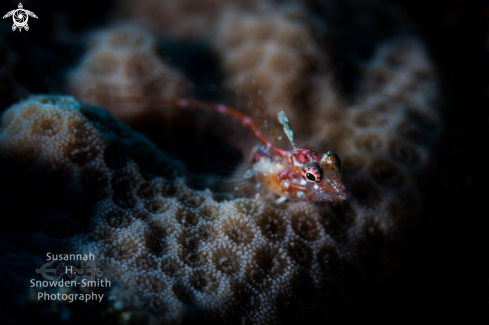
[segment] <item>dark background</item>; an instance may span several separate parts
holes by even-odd
[[[425,323],[476,324],[488,322],[488,242],[488,192],[489,176],[488,168],[489,100],[489,3],[473,1],[399,1],[417,23],[421,35],[425,38],[431,55],[438,69],[443,89],[444,103],[449,111],[446,117],[446,136],[439,154],[439,168],[428,183],[427,209],[412,246],[402,274],[390,287],[386,295],[381,298],[381,303],[375,302],[372,318],[380,316],[385,324],[391,321],[404,324],[421,322]]]
[[[443,323],[458,324],[487,324],[489,317],[488,251],[489,185],[489,36],[489,1],[454,1],[403,0],[390,2],[402,6],[415,24],[411,27],[425,40],[440,77],[446,124],[445,137],[437,155],[438,167],[427,181],[427,207],[422,221],[414,238],[402,273],[383,291],[365,292],[363,311],[358,314],[358,322],[374,321],[381,324]],[[63,72],[75,64],[82,53],[83,40],[72,36],[78,32],[102,25],[111,15],[112,1],[103,2],[90,0],[69,3],[65,1],[27,1],[23,2],[25,8],[33,11],[40,17],[53,17],[49,22],[32,19],[31,29],[22,40],[11,32],[11,20],[0,21],[0,42],[7,42],[20,59],[9,76],[0,76],[0,111],[29,93],[52,92],[63,92]],[[351,42],[368,55],[368,44],[363,44],[360,40],[375,40],[375,35],[388,34],[394,25],[380,15],[372,32],[367,28],[365,34],[349,33]],[[17,7],[18,1],[2,1],[0,8],[1,15]],[[5,49],[0,51],[0,70],[8,59]],[[355,26],[355,18],[350,22],[346,19],[336,23]],[[321,8],[322,1],[310,1],[311,7]],[[351,11],[362,1],[348,1]],[[358,14],[362,15],[363,5],[358,5]],[[63,28],[67,35],[60,35]],[[58,32],[57,40],[52,36]]]

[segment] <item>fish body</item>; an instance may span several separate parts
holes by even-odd
[[[163,108],[169,105],[184,108],[198,108],[216,112],[238,121],[241,126],[251,132],[255,145],[251,146],[251,152],[248,156],[248,150],[244,153],[249,157],[252,173],[246,172],[244,178],[249,178],[254,176],[259,183],[264,185],[276,194],[285,199],[319,202],[328,201],[341,201],[347,198],[346,187],[340,175],[341,167],[341,160],[332,150],[322,155],[316,150],[309,147],[296,147],[293,138],[293,133],[288,124],[288,120],[283,112],[278,113],[279,122],[284,126],[284,132],[289,139],[291,148],[281,148],[273,143],[279,143],[273,139],[281,138],[272,127],[264,107],[260,109],[255,108],[254,119],[228,106],[191,99],[176,98],[147,97],[143,99],[126,98],[121,101],[143,103],[155,109],[149,116],[155,117],[160,114],[164,116]],[[280,142],[285,146],[287,142]]]
[[[278,152],[271,150],[265,146],[260,146],[251,154],[250,161],[253,167],[254,175],[258,181],[268,187],[271,191],[280,196],[291,200],[314,201],[341,201],[347,198],[346,187],[340,176],[339,158],[335,154],[331,152],[321,155],[315,150],[307,147],[303,147],[290,151],[284,151]]]

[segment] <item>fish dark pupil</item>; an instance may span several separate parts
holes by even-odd
[[[307,174],[306,172],[306,178],[310,181],[314,181],[316,180],[316,176],[313,174],[308,172]]]

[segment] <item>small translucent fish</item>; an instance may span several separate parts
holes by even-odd
[[[173,98],[148,97],[143,99],[136,99],[124,98],[123,101],[136,101],[150,106],[169,105],[185,108],[193,108],[204,109],[218,112],[241,122],[242,127],[247,128],[254,136],[256,141],[247,155],[251,168],[245,171],[242,177],[246,179],[256,178],[259,183],[264,185],[280,197],[278,203],[287,199],[317,202],[324,201],[341,201],[347,198],[347,191],[340,174],[341,168],[341,161],[337,154],[332,151],[322,154],[309,147],[296,147],[293,138],[293,134],[287,118],[283,112],[278,113],[278,120],[283,126],[284,132],[289,141],[289,145],[270,125],[272,124],[268,115],[262,108],[255,111],[254,118],[264,121],[261,130],[255,123],[252,118],[228,106],[191,99]],[[281,143],[281,148],[271,143]],[[251,105],[257,105],[255,100]]]

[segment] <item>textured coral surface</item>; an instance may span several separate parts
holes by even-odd
[[[16,298],[0,304],[0,313],[7,314],[36,307],[39,314],[72,312],[68,319],[101,313],[106,321],[114,317],[118,322],[197,323],[347,323],[356,311],[398,273],[426,202],[425,184],[436,169],[435,156],[443,131],[438,78],[423,40],[403,28],[404,17],[388,6],[390,37],[365,38],[383,11],[373,6],[346,2],[245,2],[212,1],[205,6],[193,1],[143,1],[118,1],[117,11],[130,19],[128,24],[102,26],[87,34],[84,54],[66,73],[66,83],[74,97],[105,107],[116,117],[150,135],[139,116],[151,113],[142,105],[121,105],[121,97],[161,96],[166,97],[190,96],[189,85],[208,90],[204,97],[228,104],[233,95],[260,89],[273,116],[280,110],[286,111],[298,141],[317,147],[320,151],[334,150],[341,157],[350,197],[346,202],[321,204],[293,202],[275,204],[271,194],[258,200],[203,188],[215,181],[214,176],[193,174],[166,150],[150,142],[157,139],[163,147],[178,138],[181,152],[206,146],[206,138],[197,136],[192,144],[185,143],[186,138],[160,125],[162,135],[148,140],[100,109],[83,104],[72,97],[48,95],[32,97],[9,108],[2,117],[0,139],[0,202],[11,225],[0,228],[1,259],[12,268],[0,271],[10,290],[20,292]],[[101,305],[87,304],[82,308],[60,302],[38,304],[34,290],[25,287],[47,252],[96,253],[105,277],[113,281]],[[25,94],[22,80],[12,73],[19,65],[15,53],[2,38],[0,78],[9,88]],[[201,52],[187,59],[187,48],[204,48],[213,60],[199,61]],[[348,17],[368,31],[352,38]],[[180,62],[197,61],[181,70]],[[197,156],[197,165],[204,165],[206,157]],[[220,128],[218,122],[200,128]],[[452,162],[464,157],[449,157]]]
[[[69,80],[71,91],[75,96],[93,103],[102,104],[112,111],[114,115],[124,120],[135,114],[131,110],[140,111],[143,107],[133,106],[124,110],[107,100],[109,97],[140,98],[147,96],[184,97],[187,92],[187,79],[173,68],[164,63],[157,53],[155,41],[153,36],[136,25],[124,24],[94,34],[90,37],[88,51],[81,63],[70,75]]]
[[[322,91],[327,91],[332,81],[331,69],[328,69],[330,59],[327,53],[327,47],[321,47],[316,36],[320,35],[323,42],[332,35],[321,26],[312,23],[312,17],[308,15],[302,7],[289,5],[273,7],[264,11],[254,12],[229,11],[222,15],[214,44],[215,49],[220,55],[225,87],[233,91],[249,92],[252,85],[257,88],[262,90],[267,107],[273,116],[283,110],[294,124],[296,131],[304,132],[308,114],[313,114],[309,108],[308,98],[314,89],[314,81],[320,75],[324,76],[320,82]],[[329,99],[334,102],[334,97]]]
[[[95,253],[105,274],[114,284],[109,294],[114,308],[125,312],[125,317],[175,323],[199,320],[262,323],[284,323],[316,319],[334,319],[357,300],[364,286],[390,276],[402,258],[405,243],[421,209],[416,178],[429,164],[427,149],[437,134],[436,113],[422,113],[433,97],[433,78],[419,43],[410,39],[383,46],[365,69],[365,80],[380,75],[393,87],[380,83],[378,87],[402,103],[406,108],[389,109],[384,106],[364,105],[360,108],[324,109],[327,122],[318,136],[345,156],[345,176],[351,187],[351,199],[339,204],[317,204],[290,202],[280,205],[264,200],[240,199],[218,202],[210,191],[196,191],[186,186],[187,173],[179,164],[170,160],[152,144],[97,108],[83,106],[70,97],[40,96],[15,105],[3,114],[0,145],[4,173],[8,180],[41,174],[56,181],[44,199],[47,206],[66,206],[54,212],[48,211],[31,217],[43,226],[26,236],[25,248],[32,252],[43,250],[33,239],[50,231],[46,221],[55,223],[57,232],[63,225],[85,229],[82,233],[70,229],[58,244],[72,252]],[[394,70],[384,68],[385,57],[400,49],[414,52]],[[399,98],[415,84],[417,75],[428,83],[422,92],[416,109],[407,103],[418,93]],[[355,137],[353,131],[346,137],[352,126],[369,134]],[[40,187],[29,187],[28,193],[35,198]],[[365,88],[367,102],[374,101],[367,95],[373,90]],[[401,132],[406,129],[412,131],[407,136]],[[322,147],[321,140],[310,141]],[[409,138],[412,132],[420,138]],[[6,244],[13,245],[7,235]]]
[[[44,250],[32,239],[46,234],[53,225],[59,232],[63,223],[70,227],[78,218],[84,219],[77,226],[85,229],[85,236],[66,230],[63,244],[69,246],[71,252],[92,252],[102,260],[100,266],[115,284],[111,295],[115,305],[137,319],[148,318],[166,322],[190,321],[199,319],[237,321],[241,319],[255,323],[268,323],[276,321],[290,321],[298,317],[325,315],[335,310],[318,308],[324,304],[344,307],[352,297],[348,295],[357,273],[361,274],[355,251],[351,251],[351,243],[362,239],[361,233],[339,234],[325,214],[345,218],[353,212],[339,207],[298,203],[279,206],[270,203],[246,199],[216,202],[209,191],[195,191],[185,185],[181,167],[168,159],[146,140],[99,109],[83,106],[70,97],[38,96],[14,106],[3,115],[0,143],[4,177],[8,180],[46,174],[57,180],[55,189],[46,183],[50,193],[43,198],[48,206],[64,203],[65,208],[30,218],[41,225],[27,234],[24,248],[32,253]],[[39,195],[40,187],[23,188],[28,197]],[[11,239],[7,236],[4,244],[12,245]],[[353,222],[336,220],[336,223]],[[7,192],[2,197],[11,197]]]
[[[483,148],[487,147],[489,90],[487,1],[314,0],[208,0],[133,0],[64,2],[24,0],[24,8],[34,11],[40,19],[29,19],[29,32],[12,32],[12,18],[0,20],[0,113],[6,110],[0,128],[0,278],[0,324],[21,324],[35,321],[52,324],[126,323],[285,323],[302,324],[347,323],[410,324],[423,320],[434,323],[487,323],[487,212],[488,168]],[[260,88],[271,113],[285,109],[298,143],[307,142],[321,151],[334,150],[342,158],[350,199],[339,204],[274,203],[273,195],[262,195],[258,202],[236,192],[224,194],[206,186],[229,180],[230,173],[206,174],[226,168],[236,137],[210,137],[206,132],[237,127],[208,114],[203,125],[196,116],[182,115],[194,132],[172,129],[160,119],[152,122],[145,105],[125,104],[113,96],[182,96],[239,106],[239,95]],[[102,303],[37,300],[38,291],[82,293],[82,289],[30,288],[29,280],[42,278],[34,270],[46,262],[46,253],[97,252],[104,276],[113,282],[110,288],[92,290],[105,295]],[[48,95],[26,99],[29,94],[68,93],[107,109],[149,137],[142,137],[101,109],[78,103],[73,98]],[[0,1],[1,15],[18,7],[18,0]]]

